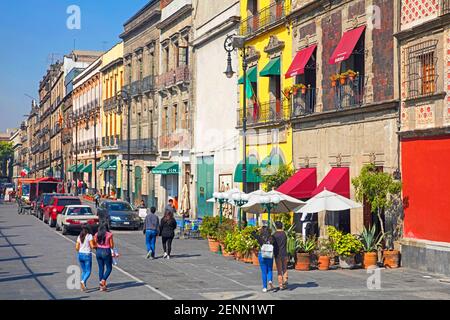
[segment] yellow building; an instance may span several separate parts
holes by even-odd
[[[238,125],[241,129],[243,125],[243,112],[244,90],[246,91],[247,145],[246,151],[247,157],[247,187],[245,191],[249,192],[262,188],[261,177],[256,174],[259,168],[262,175],[267,175],[276,170],[279,164],[292,164],[292,130],[290,124],[290,104],[284,92],[285,88],[292,86],[293,78],[284,78],[292,62],[292,35],[290,29],[290,23],[287,18],[290,12],[291,1],[257,0],[241,0],[241,21],[239,33],[245,40],[248,84],[244,85],[243,72],[241,68],[239,83],[240,104],[238,112]],[[236,168],[234,181],[242,184],[242,162]],[[241,149],[244,144],[241,139]],[[242,60],[240,65],[242,69]]]
[[[101,73],[102,89],[102,107],[103,105],[102,120],[101,144],[102,146],[102,160],[96,165],[99,171],[100,181],[99,186],[102,194],[114,197],[120,196],[121,174],[120,170],[121,166],[120,151],[119,153],[122,130],[122,116],[118,114],[118,92],[123,88],[123,57],[124,47],[123,42],[120,42],[103,55]]]

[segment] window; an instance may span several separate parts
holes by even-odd
[[[405,53],[406,62],[405,69],[406,73],[405,77],[405,81],[407,85],[407,94],[408,98],[412,98],[434,94],[437,90],[436,85],[438,76],[436,72],[437,68],[437,58],[435,53],[436,51],[438,40],[429,40],[406,48]]]
[[[172,132],[175,132],[177,130],[178,112],[178,107],[176,103],[172,108],[171,121],[171,128]]]
[[[169,72],[170,65],[169,54],[169,47],[167,46],[164,50],[165,66],[164,64],[165,69],[164,70],[165,72]]]
[[[188,102],[184,102],[182,117],[182,129],[186,130],[190,129],[189,120],[189,113]]]
[[[188,65],[188,47],[179,47],[178,51],[179,55],[178,62],[179,62],[179,66],[184,66]]]

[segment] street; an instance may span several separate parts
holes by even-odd
[[[91,277],[88,283],[89,290],[85,293],[75,289],[68,289],[67,282],[69,275],[66,269],[72,265],[77,265],[74,242],[77,235],[63,236],[31,215],[18,215],[16,205],[0,203],[0,300],[20,299],[47,300],[59,299],[96,300],[102,299],[153,300],[175,299],[180,300],[206,299],[225,300],[234,299],[271,300],[306,299],[450,299],[450,284],[440,277],[403,268],[392,270],[381,269],[381,289],[368,290],[367,279],[372,275],[363,270],[344,270],[299,272],[290,269],[289,276],[289,286],[287,290],[267,293],[261,292],[259,267],[241,263],[209,252],[207,242],[203,240],[175,240],[173,246],[173,258],[169,260],[158,259],[154,260],[145,260],[145,247],[144,238],[141,231],[113,231],[116,244],[121,256],[109,280],[109,291],[105,293],[97,290],[97,264],[94,257]],[[157,250],[160,258],[162,254],[160,238],[157,240]]]

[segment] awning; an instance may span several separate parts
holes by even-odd
[[[269,63],[261,70],[260,75],[261,77],[278,76],[281,74],[280,59],[280,57],[276,57],[278,58],[271,59]]]
[[[330,64],[335,64],[343,61],[348,59],[351,55],[362,34],[365,29],[365,26],[362,26],[355,29],[345,32],[342,37],[339,43],[333,53],[329,61]]]
[[[315,190],[317,186],[317,172],[316,168],[302,168],[276,190],[290,196],[299,199],[307,199],[312,197],[312,194]]]
[[[347,198],[350,198],[350,179],[349,168],[332,168],[325,178],[322,181],[316,189],[312,192],[312,196],[314,196],[325,190],[331,191]]]
[[[92,164],[89,164],[87,165],[83,168],[82,169],[80,172],[85,173],[92,173]]]
[[[247,77],[250,81],[254,83],[257,82],[257,66],[250,68],[247,71]],[[243,76],[239,79],[238,84],[244,84],[244,81]]]
[[[313,46],[308,47],[298,51],[291,64],[285,76],[286,80],[288,78],[294,77],[298,75],[304,74],[306,66],[317,47],[317,45],[313,45]]]
[[[98,163],[97,164],[97,169],[101,169],[102,165],[108,161],[110,160],[107,159],[105,159],[103,160]]]
[[[179,167],[178,163],[174,162],[163,162],[153,169],[152,168],[152,172],[153,174],[168,175],[178,175],[179,173]]]
[[[98,168],[98,169],[102,170],[106,170],[108,168],[109,164],[111,161],[112,160],[108,159],[96,168]]]
[[[103,170],[108,171],[113,171],[117,170],[117,159],[111,159],[113,160],[109,160],[107,164],[104,166],[107,167]]]
[[[257,173],[256,171],[259,167],[258,161],[256,157],[255,156],[251,156],[246,158],[246,166],[247,172],[246,177],[247,183],[258,183],[262,182],[261,178]],[[241,161],[237,166],[235,170],[234,181],[234,182],[241,183],[243,182],[243,176],[242,172],[243,168],[243,161]]]
[[[81,170],[84,166],[84,165],[80,163],[80,165],[79,163],[77,167],[77,165],[73,165],[69,168],[68,172],[81,172]]]

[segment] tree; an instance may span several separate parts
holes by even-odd
[[[394,198],[400,195],[402,186],[401,181],[395,181],[390,174],[377,171],[375,165],[369,164],[363,167],[359,176],[352,179],[352,183],[355,188],[357,201],[363,202],[365,200],[371,204],[371,209],[372,213],[376,213],[379,220],[382,235],[385,237],[385,230],[381,215],[383,211],[392,206]]]
[[[2,171],[3,175],[7,174],[6,162],[7,164],[8,159],[12,159],[14,154],[13,146],[11,142],[0,141],[0,163],[2,167]]]

